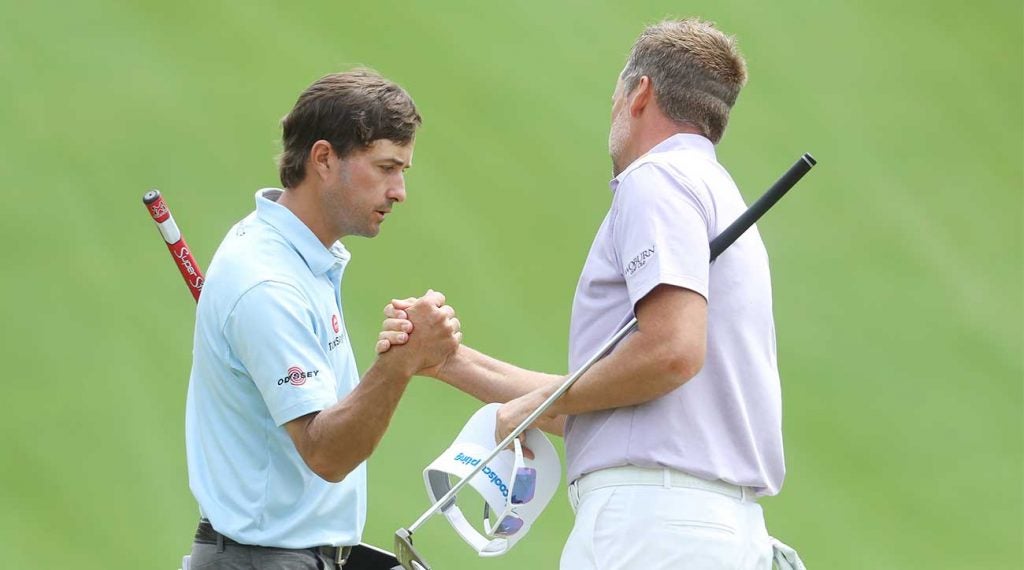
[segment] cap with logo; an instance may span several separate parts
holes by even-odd
[[[502,555],[523,537],[550,501],[561,480],[561,464],[553,445],[539,429],[530,429],[525,432],[526,445],[534,454],[534,459],[527,459],[522,452],[522,447],[518,439],[514,440],[514,450],[504,450],[470,480],[469,485],[485,499],[482,520],[483,532],[479,531],[464,515],[453,498],[441,511],[461,537],[482,556],[490,557]],[[474,414],[450,446],[423,471],[428,494],[435,504],[452,486],[452,477],[462,479],[469,475],[494,448],[496,416],[500,404],[488,404]]]

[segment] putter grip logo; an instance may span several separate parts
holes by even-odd
[[[197,290],[201,289],[204,281],[202,275],[198,272],[196,262],[184,240],[180,240],[175,244],[167,244],[170,250],[174,259],[187,283],[193,288]]]
[[[149,206],[151,215],[155,221],[160,222],[165,221],[169,214],[169,210],[161,197],[154,203]]]
[[[491,470],[489,466],[485,466],[481,472],[493,484],[499,489],[503,497],[507,498],[509,490],[507,486],[497,473]],[[458,453],[453,460],[469,466],[475,466],[479,464],[481,459],[472,457],[462,453]]]

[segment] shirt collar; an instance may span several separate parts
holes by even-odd
[[[701,135],[686,133],[677,133],[664,140],[640,157],[635,160],[613,179],[609,183],[611,191],[615,192],[622,179],[631,171],[642,164],[642,159],[650,155],[678,151],[693,151],[704,155],[713,160],[717,160],[713,142]]]
[[[257,217],[278,231],[300,255],[314,275],[320,275],[338,265],[341,270],[351,258],[351,253],[339,242],[335,242],[330,248],[326,248],[306,225],[290,210],[276,202],[284,190],[276,188],[265,188],[258,191],[255,196]]]

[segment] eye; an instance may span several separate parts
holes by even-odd
[[[381,168],[385,174],[392,174],[398,171],[398,166],[393,164],[388,164],[390,165],[382,165]]]

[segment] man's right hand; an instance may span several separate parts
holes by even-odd
[[[407,370],[414,374],[429,375],[439,369],[454,352],[461,342],[462,336],[460,325],[453,308],[445,304],[444,294],[430,290],[420,299],[396,301],[388,305],[391,310],[385,323],[377,348],[381,358],[394,358],[403,362]],[[405,343],[400,345],[394,341],[396,334],[388,334],[389,330],[393,333],[406,332]],[[395,308],[397,302],[402,309]],[[385,343],[385,339],[391,339]]]

